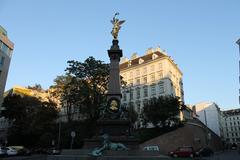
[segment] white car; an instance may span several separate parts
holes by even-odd
[[[143,149],[143,151],[159,151],[159,147],[155,145],[153,146],[145,146]]]
[[[6,150],[6,152],[8,156],[12,156],[17,155],[17,150],[11,147],[6,147],[7,152]]]

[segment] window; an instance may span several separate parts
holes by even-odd
[[[147,67],[144,67],[143,70],[143,75],[146,75],[147,73]]]
[[[139,114],[140,112],[140,106],[141,102],[139,101],[136,102],[137,109],[136,109]]]
[[[136,85],[140,85],[140,78],[137,78],[136,81]]]
[[[144,60],[140,58],[139,60],[139,64],[141,64],[145,61]]]
[[[162,69],[162,63],[159,63],[159,69]]]
[[[161,79],[163,78],[163,71],[159,71],[158,74],[158,78]]]
[[[143,77],[143,84],[146,84],[147,82],[147,76]]]
[[[151,95],[155,95],[156,94],[156,90],[155,85],[154,83],[152,86],[151,84]]]
[[[133,72],[130,72],[129,75],[130,78],[134,77],[133,76]]]
[[[0,41],[0,50],[2,47],[3,43],[4,42]]]
[[[172,77],[172,72],[170,70],[169,75],[170,80]]]
[[[137,93],[137,97],[135,98],[140,99],[140,90],[139,86],[136,90]]]
[[[123,95],[123,101],[126,101],[127,97],[126,99],[127,95],[126,97],[126,92],[124,92]]]
[[[131,80],[133,79],[129,80],[129,85],[132,86],[133,86],[133,80]]]
[[[130,100],[134,99],[133,98],[133,91],[130,87]]]
[[[128,67],[132,66],[131,65],[131,61],[128,61]]]
[[[4,65],[5,57],[3,56],[1,57],[0,66],[3,66]]]
[[[155,66],[153,65],[151,65],[150,70],[151,68],[151,72],[153,72],[155,70]]]
[[[138,68],[136,71],[136,76],[139,76],[140,74],[140,72]]]
[[[159,93],[162,94],[164,93],[164,82],[160,82],[159,85]]]
[[[8,46],[3,43],[2,46],[2,50],[5,54],[9,54],[8,53],[9,48],[7,47]]]
[[[151,74],[151,81],[154,82],[155,80],[155,75],[153,74]]]
[[[148,86],[144,86],[143,88],[144,92],[144,97],[148,97]]]
[[[159,55],[153,54],[152,57],[153,60],[157,58],[158,56]]]

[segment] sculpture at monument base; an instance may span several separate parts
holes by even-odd
[[[107,150],[118,151],[128,150],[128,149],[124,144],[120,143],[114,143],[109,140],[109,136],[107,134],[103,134],[105,135],[101,136],[103,139],[102,146],[100,147],[94,148],[90,154],[89,152],[89,155],[97,157],[100,156],[102,156],[103,152],[103,151]]]

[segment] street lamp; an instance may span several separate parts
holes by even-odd
[[[59,115],[59,122],[57,123],[59,123],[58,127],[59,125],[58,132],[58,148],[60,148],[60,144],[61,136],[61,117]]]

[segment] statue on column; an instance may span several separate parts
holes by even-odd
[[[112,25],[113,23],[113,27],[111,33],[113,37],[113,38],[117,40],[118,39],[118,35],[120,28],[121,30],[121,25],[126,21],[124,20],[120,20],[117,18],[115,17],[120,14],[118,13],[118,11],[117,14],[116,12],[112,20],[111,21]]]

